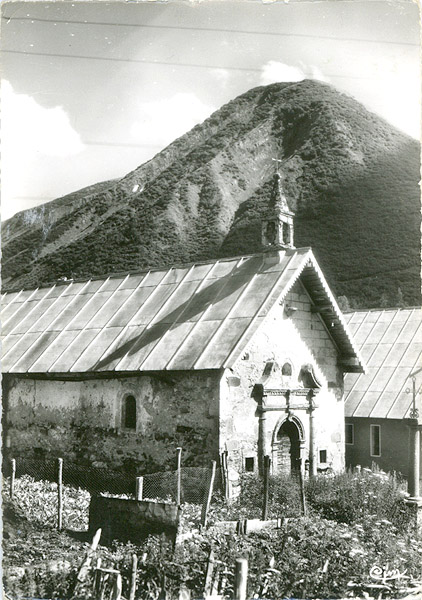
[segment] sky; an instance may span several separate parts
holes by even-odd
[[[306,77],[321,80],[354,97],[366,107],[415,139],[420,137],[420,62],[419,7],[413,0],[369,0],[275,1],[239,0],[235,2],[223,0],[148,2],[90,2],[1,2],[2,89],[2,220],[21,210],[35,206],[97,182],[121,177],[153,157],[158,152],[230,100],[254,87],[280,81],[300,81]]]

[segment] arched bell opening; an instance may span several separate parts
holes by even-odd
[[[286,418],[277,425],[274,431],[272,446],[273,471],[275,474],[288,475],[298,473],[301,467],[301,451],[304,445],[304,438],[303,427],[299,419],[295,417]]]

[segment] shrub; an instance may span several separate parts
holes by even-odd
[[[312,509],[325,518],[350,524],[364,521],[370,517],[374,517],[392,522],[404,532],[410,523],[410,514],[404,505],[403,498],[404,491],[401,483],[394,475],[386,476],[380,473],[356,474],[347,472],[330,477],[319,477],[309,480],[306,485],[306,497]]]
[[[365,522],[369,519],[389,521],[401,532],[406,532],[410,524],[411,516],[403,501],[405,493],[403,482],[394,475],[387,476],[381,473],[365,473],[358,475],[348,472],[332,476],[320,476],[305,481],[305,493],[308,513],[340,523],[352,524]],[[241,491],[239,496],[227,505],[221,495],[214,493],[214,501],[210,512],[212,520],[232,520],[260,518],[262,513],[263,493],[263,483],[261,478],[244,474],[241,479]],[[302,516],[302,509],[299,483],[297,478],[276,475],[270,478],[269,495],[269,518]]]

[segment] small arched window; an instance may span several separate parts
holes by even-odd
[[[137,422],[136,413],[136,401],[135,396],[129,395],[124,398],[123,413],[123,424],[124,428],[129,429],[136,430],[136,420]]]
[[[292,376],[292,367],[290,363],[288,362],[287,362],[283,364],[282,371],[282,375],[285,376],[289,377]]]

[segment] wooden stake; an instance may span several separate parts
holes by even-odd
[[[106,573],[105,573],[101,580],[100,591],[98,600],[103,600],[105,595],[107,584],[108,581],[110,577],[110,574]]]
[[[143,497],[143,478],[141,475],[140,477],[136,477],[136,500],[138,501],[142,501]]]
[[[221,453],[220,458],[220,464],[222,481],[224,494],[227,501],[230,497],[230,484],[228,474],[228,453],[226,449],[225,451]]]
[[[269,456],[265,454],[264,459],[264,470],[263,477],[264,475],[263,488],[263,503],[262,516],[262,520],[267,520],[268,514],[269,490],[269,485],[270,463],[271,461]]]
[[[94,590],[95,598],[98,598],[100,592],[102,576],[101,567],[102,559],[98,558],[96,562],[96,567],[94,581]]]
[[[116,576],[113,588],[112,600],[121,600],[122,586],[122,578],[120,572],[116,575]]]
[[[131,579],[130,585],[129,600],[135,600],[136,583],[137,573],[137,561],[138,563],[137,555],[133,553],[132,558]]]
[[[214,577],[214,578],[211,591],[211,597],[214,598],[214,597],[218,596],[218,591],[219,587],[220,579],[218,572],[217,573]]]
[[[161,587],[160,592],[158,598],[158,600],[170,600],[169,595],[166,590],[167,586],[167,578],[165,574],[163,574],[161,578]]]
[[[209,554],[206,571],[204,589],[204,599],[211,595],[213,573],[215,564],[214,553],[212,549],[211,549]]]
[[[62,524],[63,502],[63,480],[62,482],[63,474],[63,458],[58,458],[57,462],[58,468],[57,472],[58,472],[57,480],[58,488],[57,487],[58,495],[58,516],[57,527],[59,531],[62,529]]]
[[[212,461],[210,482],[207,496],[205,498],[203,504],[201,518],[201,523],[203,527],[206,527],[207,521],[207,517],[212,497],[214,483],[216,470],[216,461]]]
[[[220,459],[220,468],[222,485],[225,496],[226,498],[226,490],[227,484],[225,475],[224,460],[224,453],[221,453],[219,457]]]
[[[270,580],[274,573],[281,573],[274,568],[275,560],[273,555],[269,561],[269,565],[262,577],[262,582],[259,590],[255,595],[254,593],[253,599],[258,599],[265,598],[267,593]]]
[[[14,494],[14,490],[16,473],[16,459],[11,459],[11,470],[12,468],[10,483],[10,498],[13,498]]]
[[[235,579],[234,600],[246,600],[247,585],[248,569],[248,560],[244,558],[240,558],[236,559],[235,572]]]
[[[100,573],[113,574],[119,574],[120,572],[120,571],[115,569],[109,568],[104,568],[100,567],[98,570],[102,572]]]
[[[306,508],[306,503],[304,485],[303,466],[303,462],[302,460],[300,461],[299,476],[300,492],[301,498],[302,512],[305,517],[307,513]]]
[[[179,447],[176,449],[177,453],[177,502],[176,500],[177,505],[181,505],[181,459],[182,449],[183,448]]]
[[[224,453],[224,460],[225,480],[226,484],[225,491],[226,499],[229,500],[231,495],[230,482],[228,468],[228,453],[227,449]]]
[[[82,582],[86,579],[91,563],[93,555],[95,552],[99,543],[101,535],[101,529],[98,529],[95,534],[93,538],[92,542],[86,553],[85,558],[78,572],[77,577],[77,581]]]

